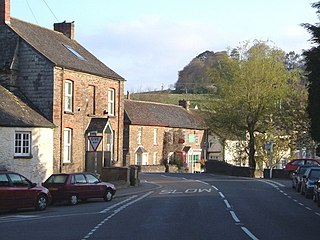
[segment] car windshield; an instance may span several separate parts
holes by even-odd
[[[50,177],[46,182],[47,183],[56,183],[58,184],[65,183],[66,179],[67,179],[67,175],[54,175]]]
[[[310,174],[310,177],[309,178],[315,179],[319,179],[320,177],[320,169],[318,170],[312,170]]]

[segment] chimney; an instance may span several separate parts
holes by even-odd
[[[7,23],[8,25],[10,22],[10,0],[0,0],[0,25],[3,25]]]
[[[74,21],[69,23],[68,24],[65,20],[64,22],[58,23],[54,23],[54,30],[62,33],[69,38],[73,40],[74,38]]]
[[[190,105],[190,101],[182,99],[183,100],[179,100],[179,106],[181,106],[187,110],[189,110]]]

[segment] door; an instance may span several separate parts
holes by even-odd
[[[0,174],[0,209],[9,209],[13,207],[11,206],[14,206],[13,188],[10,185],[9,179],[8,178],[6,174]]]
[[[86,180],[85,176],[82,174],[75,174],[74,177],[74,183],[73,187],[74,193],[76,193],[80,199],[86,199],[90,196],[89,192],[89,187]]]
[[[24,177],[18,174],[12,173],[8,174],[8,175],[11,180],[13,190],[13,194],[15,205],[20,208],[25,207],[29,207],[33,206],[34,200],[37,197],[32,195],[37,193],[36,192],[31,190],[31,185],[33,184]]]

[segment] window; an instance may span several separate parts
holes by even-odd
[[[195,142],[195,138],[194,134],[188,134],[188,142],[191,143]]]
[[[198,130],[195,132],[195,142],[198,147],[199,144],[199,134],[200,134]]]
[[[73,82],[69,80],[68,79],[65,83],[65,111],[70,112],[74,111],[73,110]]]
[[[138,129],[138,133],[137,140],[138,144],[142,144],[142,127],[139,127]]]
[[[78,184],[85,184],[86,182],[85,176],[82,174],[76,174],[75,177],[75,183]]]
[[[6,174],[0,174],[0,187],[6,187],[10,185],[10,183],[8,177],[7,178]]]
[[[113,89],[109,89],[108,92],[108,115],[113,116],[115,115],[115,90]]]
[[[30,185],[29,181],[24,177],[17,174],[8,174],[11,180],[13,186],[16,187],[29,187]]]
[[[154,152],[153,155],[153,164],[156,165],[157,165],[157,152]]]
[[[154,137],[154,145],[157,145],[157,130],[159,129],[155,128],[154,131],[154,135],[153,133]]]
[[[68,128],[65,128],[64,131],[64,150],[63,163],[71,163],[72,153],[72,129]]]
[[[95,100],[96,96],[96,90],[95,86],[91,85],[89,85],[88,90],[89,97],[88,102],[88,113],[91,115],[95,115],[96,99]]]
[[[78,58],[81,60],[85,60],[85,58],[79,53],[71,47],[67,45],[62,44],[68,49],[68,50]]]
[[[90,174],[85,174],[86,178],[88,183],[91,184],[99,183],[100,181],[94,176]]]
[[[31,155],[31,132],[16,132],[15,135],[15,142],[14,155],[20,157],[32,156]]]

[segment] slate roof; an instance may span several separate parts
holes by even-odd
[[[53,128],[54,126],[53,124],[35,110],[32,108],[24,97],[17,92],[14,93],[7,90],[7,89],[0,85],[0,126],[5,127],[48,127]]]
[[[179,128],[196,129],[206,129],[203,123],[200,119],[194,112],[177,105],[150,102],[131,100],[125,99],[124,105],[126,114],[129,118],[130,124],[134,125],[155,126],[162,126]]]
[[[10,24],[7,25],[23,39],[40,53],[57,66],[64,67],[74,70],[77,70],[88,73],[117,80],[124,80],[121,76],[116,73],[99,60],[75,40],[70,39],[63,34],[59,32],[45,28],[29,23],[16,19],[11,17]],[[84,60],[78,57],[78,56],[68,49],[69,46],[84,58]]]
[[[103,132],[105,129],[108,122],[108,118],[92,118],[90,122],[86,131],[87,133],[93,131],[97,131],[99,133],[103,133]]]

